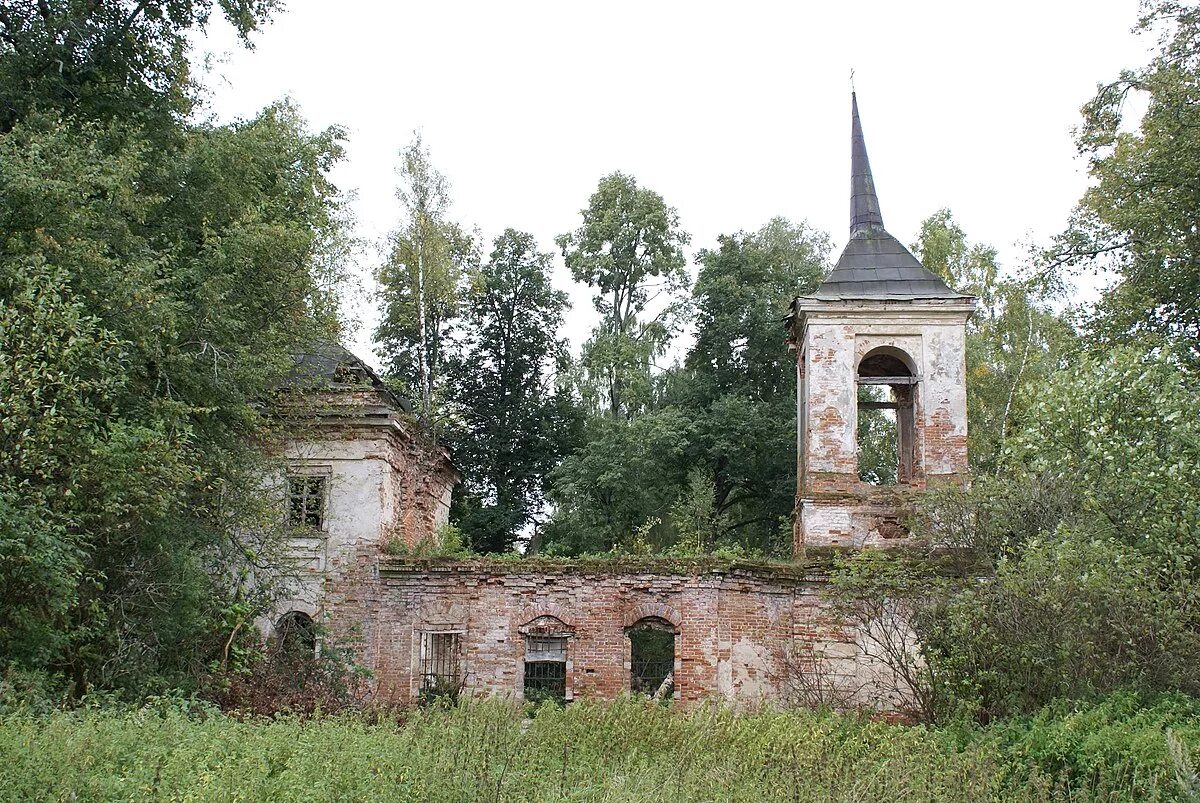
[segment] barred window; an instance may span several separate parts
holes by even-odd
[[[289,499],[288,522],[291,527],[306,527],[319,529],[323,526],[325,505],[326,477],[309,475],[292,475],[288,477]]]
[[[526,637],[526,650],[524,668],[524,697],[529,700],[553,699],[562,702],[566,697],[567,636],[530,635]]]
[[[461,632],[424,632],[421,639],[420,694],[425,698],[444,696],[456,697],[463,684],[462,669]]]

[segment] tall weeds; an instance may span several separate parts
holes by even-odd
[[[1178,717],[1169,749],[1161,723],[1147,720],[1118,732],[1134,747],[1123,762],[1120,744],[1081,771],[1046,758],[1054,747],[1069,754],[1070,727],[1055,729],[1035,721],[1000,729],[906,727],[830,714],[770,711],[741,714],[710,706],[686,714],[633,701],[541,707],[530,720],[521,706],[498,701],[463,701],[459,706],[408,711],[396,719],[369,724],[350,717],[238,720],[214,714],[198,720],[177,712],[98,711],[10,717],[0,720],[0,798],[16,800],[180,800],[577,801],[719,800],[724,801],[912,801],[1177,800],[1182,789],[1177,775],[1200,736],[1198,722]],[[1085,721],[1092,737],[1104,738],[1105,715]]]

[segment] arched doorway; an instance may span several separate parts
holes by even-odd
[[[300,611],[290,611],[280,616],[275,625],[275,633],[280,653],[292,656],[302,656],[315,654],[316,648],[316,628],[315,623],[309,615]]]

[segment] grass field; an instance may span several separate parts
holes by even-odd
[[[1200,704],[1174,698],[1147,708],[1130,699],[1116,698],[1089,710],[1048,712],[1032,720],[992,726],[933,729],[892,725],[831,714],[768,711],[741,715],[713,707],[684,714],[631,701],[609,704],[578,703],[563,711],[546,705],[530,719],[521,706],[500,702],[467,702],[454,709],[414,711],[374,724],[348,717],[241,721],[220,715],[196,717],[169,710],[82,711],[36,715],[9,714],[0,719],[0,798],[7,800],[138,800],[271,801],[275,800],[490,801],[758,801],[854,801],[1189,800],[1200,785],[1189,787],[1188,766],[1200,744]],[[1185,753],[1172,759],[1166,735],[1169,725]]]

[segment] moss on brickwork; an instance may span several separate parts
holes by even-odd
[[[666,576],[694,576],[706,574],[744,574],[781,580],[801,581],[822,579],[834,569],[839,558],[847,557],[855,551],[849,547],[808,547],[802,560],[771,560],[708,556],[692,557],[615,555],[587,556],[574,558],[534,557],[415,558],[410,556],[381,555],[380,569],[382,573],[450,572],[501,574],[546,574],[557,573],[614,575],[629,574],[654,574]],[[942,575],[981,574],[985,568],[971,556],[959,551],[907,547],[892,547],[885,549],[887,554],[919,571]]]

